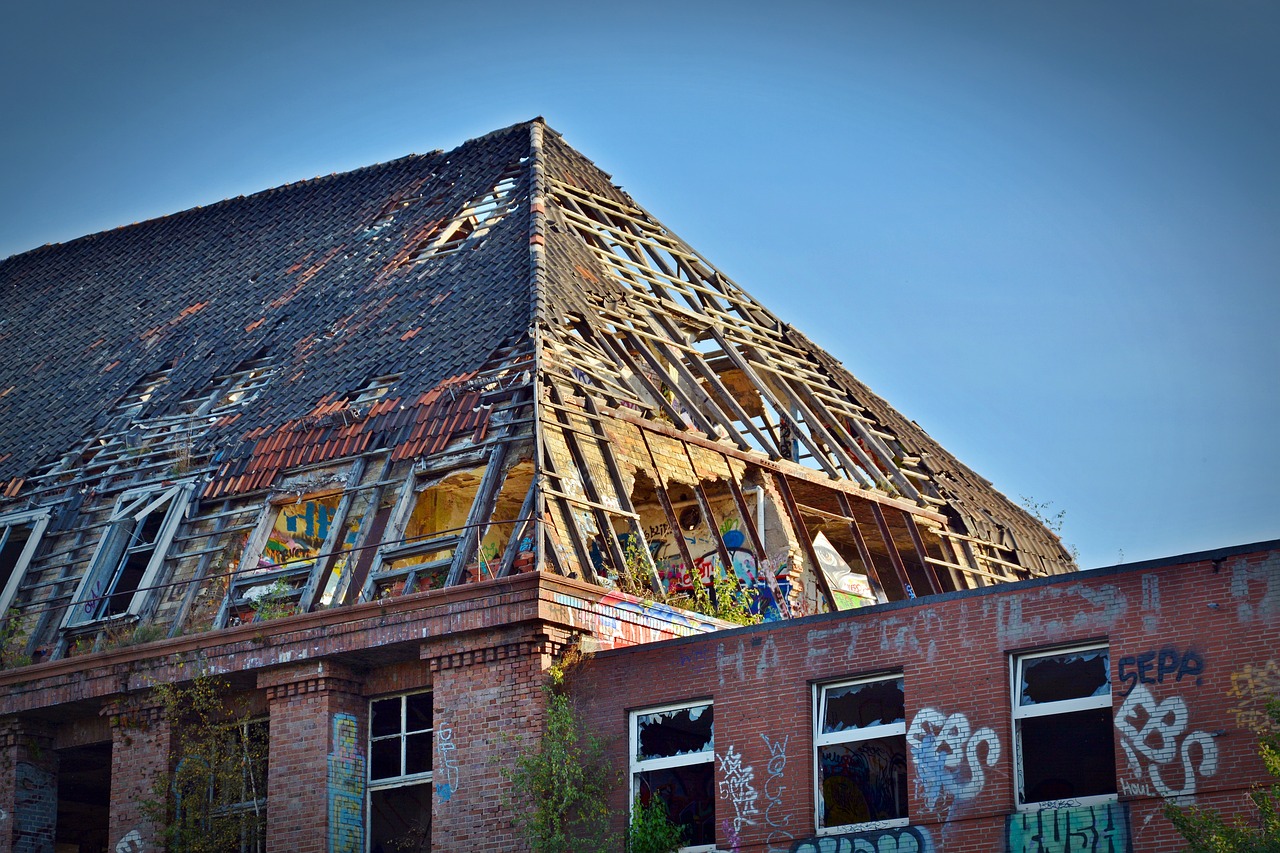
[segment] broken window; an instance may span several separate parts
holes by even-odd
[[[176,528],[188,504],[193,485],[189,482],[166,488],[150,488],[126,492],[117,502],[102,540],[76,593],[64,624],[70,627],[129,614],[138,615],[153,588]]]
[[[684,704],[634,712],[630,715],[631,767],[631,803],[638,798],[648,805],[655,797],[664,805],[671,820],[687,830],[684,850],[712,850],[715,842],[714,714],[711,702]]]
[[[418,479],[414,484],[412,493],[403,499],[397,512],[399,520],[385,541],[365,599],[443,587],[467,524],[467,519],[475,499],[484,469],[478,468]]]
[[[1040,808],[1042,803],[1069,801],[1074,805],[1089,805],[1115,799],[1116,787],[1109,654],[1106,644],[1016,656],[1014,663],[1013,705],[1018,807]]]
[[[50,519],[49,510],[31,511],[0,515],[0,618],[4,615],[14,602],[18,588],[37,547],[41,536]]]
[[[815,744],[818,787],[817,792],[817,826],[821,829],[842,828],[871,823],[892,826],[906,825],[908,816],[907,749],[902,675],[857,680],[818,686]]]
[[[429,850],[433,783],[433,756],[435,745],[431,691],[373,700],[370,704],[369,757],[369,830],[370,850]],[[440,785],[435,787],[442,801],[448,801],[457,782],[456,771],[451,777],[449,769],[457,766],[446,758]]]
[[[304,497],[267,507],[271,519],[264,542],[254,563],[238,572],[234,579],[230,596],[230,624],[252,621],[267,601],[276,615],[299,604],[318,562],[327,558],[331,549],[330,540],[337,537],[330,531],[342,497],[341,492]]]

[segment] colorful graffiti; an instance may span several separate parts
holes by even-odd
[[[905,827],[803,839],[793,843],[789,853],[932,853],[934,848],[930,834],[922,827]]]
[[[927,808],[933,809],[972,800],[981,793],[985,782],[984,767],[993,767],[1000,758],[1001,744],[993,730],[987,726],[973,731],[967,718],[961,713],[944,714],[934,709],[924,708],[916,714],[906,736],[916,768],[915,779]]]
[[[786,554],[761,561],[748,545],[737,518],[729,518],[721,526],[720,537],[729,556],[733,574],[744,587],[751,591],[750,611],[762,615],[765,621],[775,621],[790,614],[789,601],[792,585]],[[693,567],[686,566],[678,547],[671,538],[670,525],[664,523],[650,528],[648,532],[649,548],[661,581],[669,594],[687,594],[693,591],[695,582],[710,588],[714,578],[725,576],[717,542],[709,531],[681,533],[693,561]],[[620,537],[624,548],[628,545],[629,535]]]
[[[1121,736],[1121,747],[1127,759],[1131,780],[1120,780],[1124,794],[1169,797],[1195,794],[1197,787],[1197,778],[1216,775],[1218,760],[1217,745],[1212,736],[1203,731],[1187,732],[1189,715],[1185,701],[1179,696],[1171,696],[1158,703],[1145,684],[1138,684],[1128,695],[1115,716],[1115,725]],[[1176,784],[1180,774],[1181,785]]]
[[[363,853],[365,846],[364,829],[365,759],[361,751],[357,722],[353,715],[342,713],[334,715],[332,726],[333,751],[328,757],[328,812],[329,850],[333,853]]]
[[[1010,814],[1006,820],[1006,848],[1009,853],[1132,853],[1133,848],[1129,830],[1129,808],[1127,804],[1110,803],[1093,806],[1064,809],[1048,809]]]

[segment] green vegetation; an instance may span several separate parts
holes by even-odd
[[[631,820],[628,832],[627,843],[627,853],[674,853],[685,841],[686,829],[673,823],[669,818],[665,804],[653,797],[647,805],[638,796],[633,804]]]
[[[27,633],[21,623],[21,614],[17,608],[10,608],[0,619],[0,669],[9,669],[32,664],[32,659],[25,651]]]
[[[228,707],[221,698],[230,690],[226,682],[213,676],[199,676],[187,686],[157,685],[153,694],[161,701],[165,718],[171,721],[175,769],[171,777],[158,779],[149,799],[142,804],[143,814],[159,829],[166,849],[192,853],[224,853],[229,850],[262,849],[266,835],[267,721],[252,719],[245,704]]]
[[[593,734],[585,732],[567,691],[567,680],[572,669],[585,658],[576,647],[570,647],[548,671],[548,682],[542,687],[547,705],[543,732],[535,748],[518,754],[512,766],[501,771],[509,784],[513,802],[509,804],[517,828],[529,843],[532,853],[600,853],[617,850],[617,839],[609,828],[608,796],[618,783],[617,775],[606,762],[603,742]]]
[[[1189,843],[1188,853],[1280,853],[1280,698],[1274,698],[1266,704],[1271,726],[1260,732],[1259,752],[1267,772],[1277,780],[1268,787],[1259,785],[1248,796],[1257,811],[1257,817],[1251,821],[1239,816],[1229,821],[1215,810],[1190,806],[1184,807],[1168,801],[1165,806],[1165,814]]]

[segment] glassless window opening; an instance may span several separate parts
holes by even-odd
[[[13,603],[22,580],[38,545],[41,536],[49,521],[50,513],[47,509],[0,515],[0,619]]]
[[[666,706],[630,713],[630,801],[633,805],[638,797],[645,804],[656,798],[666,807],[670,820],[687,829],[683,851],[713,850],[715,846],[714,709],[710,702]]]
[[[431,692],[421,692],[371,701],[369,727],[369,851],[391,853],[395,851],[428,851],[430,847],[434,738]]]
[[[820,832],[862,826],[905,826],[908,822],[907,750],[904,702],[904,679],[901,675],[854,680],[817,686],[815,731],[817,823]]]
[[[1115,800],[1116,784],[1109,651],[1105,643],[1087,646],[1018,655],[1013,660],[1013,709],[1018,808],[1033,808],[1094,805]]]
[[[188,502],[193,487],[191,483],[182,483],[167,489],[150,489],[125,493],[118,501],[102,540],[78,589],[66,618],[65,625],[74,626],[139,612],[152,590],[169,545]]]

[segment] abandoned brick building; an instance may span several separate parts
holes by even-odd
[[[0,262],[0,475],[0,850],[133,853],[159,848],[159,827],[143,802],[174,770],[181,722],[169,719],[154,687],[212,675],[249,708],[255,733],[265,738],[264,787],[211,793],[220,808],[267,815],[239,840],[241,850],[388,851],[411,839],[439,850],[518,850],[495,761],[513,748],[507,735],[536,738],[544,713],[543,672],[569,644],[605,650],[581,677],[619,679],[618,667],[652,667],[650,646],[732,628],[689,602],[731,595],[758,618],[750,644],[793,643],[779,660],[804,659],[802,683],[901,685],[902,661],[813,667],[814,632],[881,630],[959,601],[1016,602],[1019,589],[1090,589],[1057,538],[850,375],[837,361],[747,295],[536,118],[457,147],[283,187],[32,251]],[[603,730],[696,700],[709,708],[718,683],[636,676],[630,686],[592,697]],[[813,763],[808,784],[790,783],[791,840],[856,827],[881,833],[908,824],[905,788],[899,815],[832,822],[813,809]],[[700,801],[696,845],[779,848],[748,816],[722,826],[707,816],[737,807],[716,793]],[[728,649],[742,634],[687,647],[723,680]],[[1081,645],[1107,676],[1104,628],[1043,641]],[[1246,582],[1239,598],[1262,615],[1276,603]],[[939,640],[919,637],[929,661],[936,668]],[[712,754],[723,762],[723,708]],[[765,687],[737,697],[768,704]]]

